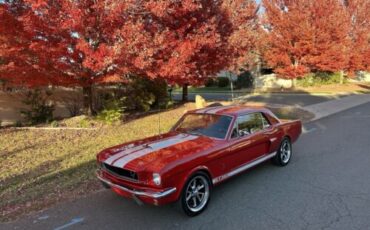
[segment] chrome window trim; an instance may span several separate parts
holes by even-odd
[[[260,112],[251,112],[245,113],[235,116],[235,120],[232,128],[231,131],[230,135],[229,140],[236,140],[249,137],[253,135],[261,133],[267,130],[272,127],[271,122],[264,116],[263,112],[259,111]],[[252,114],[259,114],[261,118],[261,120],[264,119],[269,123],[269,126],[263,126],[263,128],[263,129],[258,131],[254,133],[250,133],[249,135],[243,136],[238,136],[233,138],[231,137],[232,131],[232,130],[236,125],[237,133],[239,132],[238,125],[238,121],[239,117],[250,115]],[[262,121],[262,126],[263,124],[263,122]]]

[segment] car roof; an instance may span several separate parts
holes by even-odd
[[[263,107],[253,106],[231,105],[229,106],[223,106],[209,107],[191,111],[191,113],[206,114],[226,115],[236,116],[238,115],[250,113],[259,112],[268,112],[268,110],[267,109]]]

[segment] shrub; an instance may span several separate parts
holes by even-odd
[[[306,87],[315,86],[313,85],[317,84],[314,79],[314,74],[310,73],[311,74],[307,74],[305,77],[297,79],[297,85],[302,87]]]
[[[169,99],[168,94],[167,83],[163,80],[146,80],[147,87],[146,87],[148,91],[152,93],[155,97],[155,100],[153,105],[154,107],[159,105],[161,103],[167,103]]]
[[[209,78],[205,83],[205,87],[210,87],[217,86],[217,83],[215,79],[213,78]]]
[[[323,85],[338,84],[340,83],[341,75],[340,73],[320,72],[316,72],[318,73],[310,73],[308,74],[304,77],[297,80],[297,85],[300,86],[304,87],[317,86]],[[347,78],[344,78],[344,83],[348,82]]]
[[[341,80],[341,73],[339,72],[334,72],[336,73],[332,73],[328,74],[328,77],[323,80],[324,84],[339,84]],[[343,76],[343,83],[347,83],[348,81],[347,77]]]
[[[89,128],[91,126],[90,123],[88,119],[83,119],[79,121],[78,126],[78,127],[83,128]]]
[[[218,77],[217,82],[218,80],[218,87],[222,88],[225,87],[229,86],[230,82],[229,78],[225,77]]]
[[[82,102],[83,100],[82,96],[78,94],[71,94],[69,95],[64,95],[62,99],[61,98],[62,102],[69,112],[70,116],[72,117],[80,115],[82,110],[83,104]]]
[[[119,110],[109,109],[111,110],[104,110],[99,113],[97,117],[97,119],[103,121],[108,124],[112,124],[121,120],[122,116],[122,112]]]
[[[104,119],[109,117],[114,118],[112,117],[118,118],[120,113],[134,111],[141,111],[146,112],[154,108],[164,108],[170,106],[171,102],[168,96],[167,85],[165,81],[161,80],[152,80],[135,76],[131,76],[128,83],[124,85],[120,85],[113,87],[99,88],[95,96],[95,106],[99,114],[99,118]]]
[[[112,98],[113,99],[107,99],[104,103],[104,109],[100,112],[98,114],[96,118],[108,124],[112,124],[121,120],[124,112],[124,108],[123,103],[124,98],[120,99],[116,99]]]
[[[243,88],[252,88],[253,86],[254,80],[253,75],[248,71],[244,71],[246,72],[243,72],[239,75],[235,84],[236,88],[240,89]]]
[[[54,122],[53,120],[50,124],[50,126],[55,128],[58,127],[59,127],[59,123],[58,122],[54,120]]]
[[[131,93],[131,95],[126,98],[125,103],[127,106],[129,110],[142,111],[146,112],[150,110],[150,108],[154,107],[154,106],[156,99],[154,94],[150,92],[148,92],[143,88],[138,87],[138,89]]]
[[[17,122],[16,120],[15,127],[23,127],[23,123],[22,122],[18,120]]]
[[[159,104],[159,108],[162,109],[169,109],[174,107],[174,101],[172,100],[168,99],[160,103]]]
[[[35,90],[26,92],[25,98],[22,102],[29,108],[21,111],[22,116],[23,115],[26,122],[32,125],[42,123],[49,122],[53,120],[53,116],[54,106],[49,99],[52,93],[49,91],[42,91],[38,89]]]
[[[161,80],[152,80],[136,76],[131,78],[131,82],[126,88],[125,96],[126,94],[127,96],[124,101],[124,104],[127,110],[144,111],[144,112],[148,111],[152,108],[160,107],[160,104],[165,102],[169,100],[168,96],[167,85],[165,81]]]

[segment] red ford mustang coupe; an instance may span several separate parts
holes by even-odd
[[[134,199],[139,204],[143,202],[158,205],[178,201],[186,214],[193,217],[205,210],[210,199],[212,187],[227,179],[269,159],[279,166],[284,166],[288,164],[292,155],[292,143],[296,141],[301,133],[301,121],[297,121],[279,120],[269,109],[237,106],[218,106],[187,112],[168,133],[112,147],[101,152],[97,156],[98,168],[97,175],[104,185],[120,195]]]

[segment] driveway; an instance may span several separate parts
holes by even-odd
[[[194,218],[188,218],[174,205],[161,207],[145,206],[138,206],[134,202],[120,197],[109,191],[104,191],[73,202],[65,203],[46,211],[22,219],[12,224],[0,225],[0,229],[160,229],[314,229],[370,229],[370,132],[370,103],[368,103],[305,125],[305,132],[301,137],[298,142],[293,145],[294,153],[291,163],[286,167],[282,168],[274,166],[267,162],[222,184],[214,189],[211,202],[207,210],[202,214]]]

